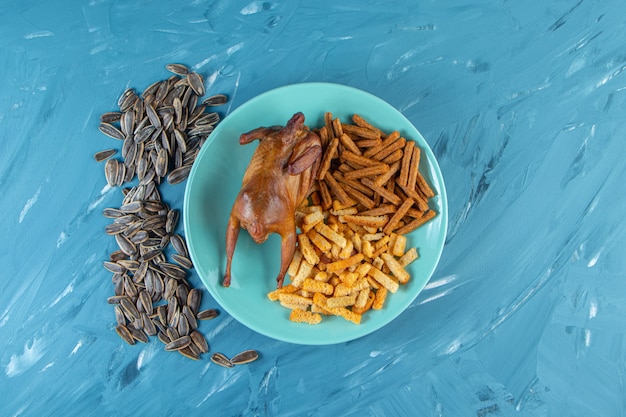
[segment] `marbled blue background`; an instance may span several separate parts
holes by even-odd
[[[0,341],[0,414],[4,416],[114,415],[295,416],[626,416],[626,199],[624,181],[626,174],[626,2],[619,0],[314,1],[228,1],[4,0],[0,5]],[[441,263],[427,287],[406,312],[382,330],[351,343],[322,347],[297,346],[270,340],[247,329],[225,314],[201,325],[213,349],[231,355],[253,346],[263,354],[260,361],[230,370],[163,351],[158,339],[144,345],[126,346],[113,331],[114,315],[105,299],[113,292],[109,273],[101,267],[116,243],[103,233],[102,208],[119,205],[119,192],[106,187],[102,165],[93,161],[92,153],[115,145],[97,130],[99,114],[114,109],[118,97],[126,87],[142,88],[167,76],[165,64],[181,61],[205,76],[208,91],[232,97],[224,115],[249,99],[274,87],[305,81],[327,81],[350,85],[380,96],[401,111],[418,127],[438,157],[448,189],[450,216],[448,236]],[[182,207],[184,185],[167,187],[162,194],[174,207]],[[204,307],[216,307],[205,291]]]

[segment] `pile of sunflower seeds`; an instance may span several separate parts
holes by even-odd
[[[173,75],[167,79],[153,83],[139,95],[130,87],[118,99],[119,110],[101,114],[99,130],[106,135],[121,141],[121,160],[111,158],[118,153],[116,149],[107,149],[95,154],[94,159],[99,162],[105,161],[104,173],[110,187],[121,187],[124,196],[119,208],[105,208],[102,215],[113,220],[104,231],[115,238],[118,248],[103,265],[111,274],[115,294],[107,299],[113,305],[117,322],[116,333],[128,343],[148,342],[150,336],[156,336],[164,343],[166,351],[175,351],[192,359],[198,359],[210,350],[206,338],[198,329],[198,320],[214,319],[219,313],[214,309],[200,310],[202,292],[187,281],[188,271],[193,268],[184,237],[175,232],[180,215],[178,210],[170,207],[161,198],[159,186],[165,178],[172,185],[185,180],[201,147],[220,119],[217,112],[206,112],[207,108],[226,104],[228,98],[220,93],[198,102],[205,93],[203,77],[180,63],[165,66]],[[138,185],[129,186],[137,178]]]

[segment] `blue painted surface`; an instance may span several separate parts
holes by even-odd
[[[182,1],[178,2],[7,0],[0,5],[0,182],[1,262],[0,313],[0,414],[8,416],[76,415],[363,416],[419,415],[428,416],[626,416],[626,224],[625,165],[626,135],[626,3],[620,0],[498,1],[349,1]],[[326,81],[350,85],[376,94],[400,110],[420,130],[438,157],[448,189],[450,220],[448,238],[439,267],[423,293],[398,319],[374,334],[349,343],[323,347],[296,346],[272,340],[252,332],[225,314],[201,325],[213,349],[231,355],[250,347],[263,353],[260,361],[230,370],[163,351],[161,342],[126,346],[113,331],[114,315],[105,298],[112,294],[110,275],[101,265],[116,245],[103,231],[102,208],[119,205],[120,191],[106,187],[102,166],[91,159],[94,152],[116,145],[97,131],[99,114],[114,109],[117,98],[127,86],[141,89],[166,76],[164,65],[173,62],[185,63],[206,77],[208,91],[231,96],[224,115],[254,96],[275,87],[303,81]],[[183,186],[165,188],[164,199],[182,208]],[[206,292],[203,307],[216,307]]]

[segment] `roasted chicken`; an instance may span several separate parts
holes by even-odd
[[[244,145],[259,139],[260,141],[245,172],[240,190],[233,205],[226,231],[226,250],[227,262],[223,282],[226,287],[230,285],[232,260],[240,229],[244,228],[257,244],[263,243],[272,232],[281,236],[281,256],[280,269],[276,279],[278,288],[282,287],[284,277],[295,252],[296,239],[295,210],[309,194],[320,163],[322,148],[320,138],[304,125],[304,115],[296,112],[285,126],[260,127],[241,135],[239,144]]]

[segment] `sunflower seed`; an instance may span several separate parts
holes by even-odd
[[[184,279],[187,275],[186,271],[177,265],[165,262],[166,263],[161,263],[159,266],[161,270],[162,271],[167,275],[173,278],[178,279]]]
[[[133,88],[127,88],[120,96],[117,103],[120,108],[124,106],[125,101],[127,101],[129,97],[137,96]]]
[[[135,112],[131,110],[126,110],[122,115],[120,122],[120,126],[121,130],[125,137],[131,134],[134,130],[135,116]]]
[[[230,368],[234,367],[234,364],[224,355],[218,352],[216,352],[211,356],[211,360],[215,363],[221,366],[228,368]]]
[[[138,293],[137,289],[132,280],[126,275],[124,277],[124,290],[125,294],[134,299],[137,297]]]
[[[227,103],[228,102],[228,98],[226,95],[222,94],[217,94],[212,96],[205,99],[202,103],[203,104],[207,106],[220,106]]]
[[[133,275],[133,280],[137,283],[139,283],[143,281],[147,272],[148,266],[148,262],[144,262],[142,261],[137,269]]]
[[[169,299],[174,296],[175,296],[178,284],[177,280],[173,279],[169,279],[166,284],[163,296],[165,299]]]
[[[173,232],[176,227],[179,220],[180,215],[179,211],[175,209],[172,209],[168,211],[167,216],[165,227],[167,233],[169,234],[173,233]]]
[[[178,126],[182,118],[183,114],[183,107],[182,103],[181,98],[177,96],[178,97],[174,97],[172,104],[174,111],[175,118],[175,122]]]
[[[117,250],[111,253],[109,258],[111,262],[116,262],[119,260],[123,259],[127,259],[128,255],[124,254],[121,250]]]
[[[182,131],[178,129],[174,129],[174,135],[176,142],[177,146],[181,149],[181,152],[186,152],[187,148],[186,139],[186,135]]]
[[[168,153],[166,149],[164,149],[166,148],[162,149],[158,152],[155,167],[156,176],[163,177],[165,176],[167,172],[168,160]]]
[[[121,112],[113,111],[112,112],[108,112],[104,113],[100,116],[100,121],[106,123],[111,123],[118,122],[123,114]]]
[[[142,325],[145,332],[148,336],[153,336],[157,334],[157,329],[154,323],[145,312],[142,315]]]
[[[131,242],[135,244],[136,245],[140,244],[144,242],[149,238],[149,234],[148,232],[143,230],[139,230],[130,238]]]
[[[189,306],[185,305],[184,307],[183,305],[182,313],[184,317],[185,317],[188,324],[190,330],[194,330],[198,328],[198,326],[197,321],[193,312]]]
[[[118,209],[122,212],[127,214],[132,213],[137,213],[144,209],[144,203],[141,201],[133,201],[131,202],[123,205]]]
[[[199,331],[195,330],[190,333],[190,337],[194,345],[198,348],[201,353],[206,353],[209,351],[209,347],[208,343],[205,338]]]
[[[121,299],[128,299],[128,296],[124,295],[114,295],[116,296],[112,296],[108,297],[107,302],[110,304],[120,304]]]
[[[147,262],[155,258],[162,253],[162,249],[161,248],[157,248],[149,251],[142,255],[141,259],[143,262]]]
[[[117,243],[119,247],[122,251],[128,255],[132,255],[136,253],[137,250],[135,245],[126,237],[120,234],[116,234],[115,237]]]
[[[109,159],[106,163],[104,169],[105,173],[105,177],[109,186],[113,187],[116,186],[118,166],[119,166],[117,159]]]
[[[203,124],[201,125],[194,125],[194,128],[188,131],[188,135],[191,136],[196,136],[194,135],[203,136],[208,136],[214,129],[214,125],[210,124]]]
[[[116,173],[117,175],[115,181],[115,185],[117,186],[121,186],[124,182],[124,180],[126,176],[127,168],[126,170],[126,165],[121,163],[118,163],[118,168]]]
[[[161,294],[163,293],[164,283],[163,279],[160,274],[156,273],[157,274],[154,274],[153,284],[153,288],[154,292],[153,297],[152,297],[155,302],[161,299]]]
[[[172,254],[171,256],[173,261],[177,263],[182,267],[186,269],[192,269],[193,267],[192,261],[188,258],[184,256],[177,254]]]
[[[153,305],[151,297],[147,291],[144,290],[139,293],[139,300],[143,308],[143,309],[147,314],[152,315],[153,311]]]
[[[161,119],[152,105],[146,105],[145,108],[146,113],[149,119],[151,124],[157,129],[162,127]]]
[[[130,345],[134,345],[135,341],[129,329],[124,325],[120,324],[116,326],[115,330],[118,335],[125,341]]]
[[[167,177],[168,182],[173,185],[177,184],[185,180],[188,176],[191,170],[191,165],[184,165],[171,171]]]
[[[144,331],[144,330],[140,329],[136,329],[132,327],[128,328],[134,339],[141,342],[146,343],[149,341],[148,337]]]
[[[114,224],[119,224],[127,226],[135,222],[139,219],[136,215],[132,214],[124,214],[114,219]]]
[[[136,132],[132,138],[135,143],[139,143],[148,141],[154,135],[157,130],[154,126],[150,125],[143,127],[137,132]]]
[[[124,140],[125,136],[121,130],[114,126],[110,123],[105,122],[101,122],[99,125],[99,130],[104,134],[112,138],[120,140]]]
[[[182,151],[180,147],[176,147],[173,164],[174,168],[174,169],[179,168],[184,165],[183,164],[183,155]]]
[[[135,305],[130,301],[131,300],[127,297],[120,299],[120,303],[119,303],[126,316],[127,316],[135,320],[141,319],[140,318],[140,314]]]
[[[166,333],[170,340],[173,341],[174,341],[180,338],[180,337],[176,329],[171,327],[169,327],[166,329]]]
[[[189,335],[190,330],[190,326],[186,318],[183,314],[178,313],[177,332],[178,330],[179,335]]]
[[[171,325],[175,320],[175,316],[178,310],[178,301],[176,297],[172,295],[166,299],[168,303],[167,308],[167,323]]]
[[[166,65],[166,69],[171,72],[178,75],[186,75],[190,72],[188,68],[189,67],[184,66],[186,65],[173,63],[174,64],[170,64]]]
[[[195,126],[214,125],[219,122],[219,114],[214,112],[210,113],[208,113],[203,115],[197,119],[194,123]]]
[[[157,334],[158,339],[165,344],[167,344],[171,342],[171,339],[167,335],[165,332],[159,331]]]
[[[202,77],[198,73],[194,72],[190,72],[187,76],[187,80],[189,84],[189,85],[198,96],[203,96],[205,92],[205,90]]]
[[[186,304],[193,314],[197,314],[201,301],[201,291],[195,288],[191,288],[188,293],[187,297]]]
[[[117,153],[117,150],[113,149],[109,149],[101,151],[100,151],[94,154],[94,158],[97,162],[101,162],[109,158]]]
[[[104,267],[111,272],[118,274],[121,274],[125,272],[125,268],[123,266],[116,262],[104,261],[106,262],[103,262]]]
[[[115,315],[117,324],[120,325],[124,326],[128,323],[123,312],[120,306],[116,305],[114,308]]]
[[[194,345],[191,344],[177,351],[185,357],[195,360],[199,360],[200,359],[200,355],[194,350]]]
[[[173,234],[170,239],[170,241],[176,252],[181,255],[188,257],[189,255],[186,244],[184,239],[181,235],[177,234]]]
[[[157,307],[157,316],[159,320],[163,325],[167,324],[167,309],[165,305],[161,305]]]
[[[113,208],[105,208],[103,211],[103,216],[109,218],[114,218],[121,217],[124,213],[123,214],[120,210]]]
[[[219,315],[219,311],[215,309],[208,309],[201,311],[196,314],[196,318],[199,320],[208,320],[216,318]]]
[[[255,350],[246,350],[232,357],[230,360],[234,365],[238,365],[245,364],[252,362],[258,359],[259,356],[257,351]]]
[[[137,270],[139,266],[140,265],[138,261],[133,259],[122,259],[118,261],[117,262],[117,263],[124,267],[127,270],[133,272]]]
[[[112,223],[105,226],[105,233],[109,235],[116,235],[125,232],[128,227],[128,225],[119,223]]]

